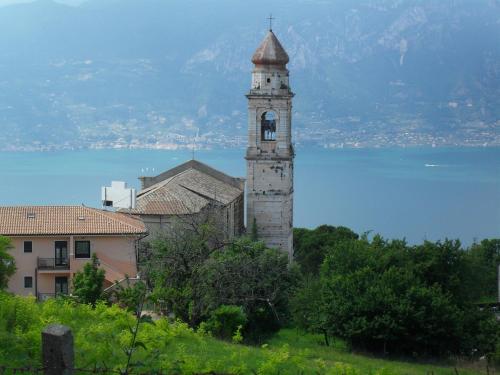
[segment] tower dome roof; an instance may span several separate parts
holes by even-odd
[[[253,55],[252,62],[257,65],[286,65],[289,61],[289,57],[274,33],[270,30],[262,42]]]

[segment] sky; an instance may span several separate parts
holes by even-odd
[[[8,5],[23,3],[26,3],[36,1],[34,0],[0,0],[0,7]],[[54,0],[54,1],[65,4],[70,5],[78,5],[86,1],[84,0]]]
[[[12,4],[25,2],[29,2],[32,0],[0,0],[0,6],[10,5]]]

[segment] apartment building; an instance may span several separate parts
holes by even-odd
[[[11,239],[13,247],[9,252],[15,259],[17,270],[9,281],[8,290],[18,295],[32,295],[42,300],[61,294],[71,293],[71,280],[74,274],[83,268],[84,264],[90,260],[93,253],[98,256],[100,265],[105,271],[105,287],[111,286],[115,281],[121,281],[127,276],[134,278],[137,274],[137,258],[139,241],[148,233],[144,224],[139,218],[125,214],[107,211],[81,206],[21,206],[19,207],[0,207],[0,234]]]

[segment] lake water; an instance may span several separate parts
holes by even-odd
[[[468,245],[475,239],[500,236],[500,148],[413,148],[409,149],[300,149],[296,150],[294,216],[295,226],[314,227],[321,224],[341,225],[349,227],[358,232],[372,231],[391,238],[405,238],[411,243],[418,243],[425,239],[434,240],[447,238],[458,238]],[[191,158],[189,151],[123,150],[84,150],[72,151],[25,153],[0,153],[0,205],[27,205],[82,204],[100,207],[100,186],[110,185],[111,180],[123,180],[134,186],[139,187],[138,176],[157,174]],[[245,176],[244,150],[197,151],[197,159],[234,176]]]

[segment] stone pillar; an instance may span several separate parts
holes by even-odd
[[[57,324],[53,324],[46,327],[42,332],[42,359],[44,370],[44,375],[74,375],[74,362],[73,337],[70,329],[65,326]]]

